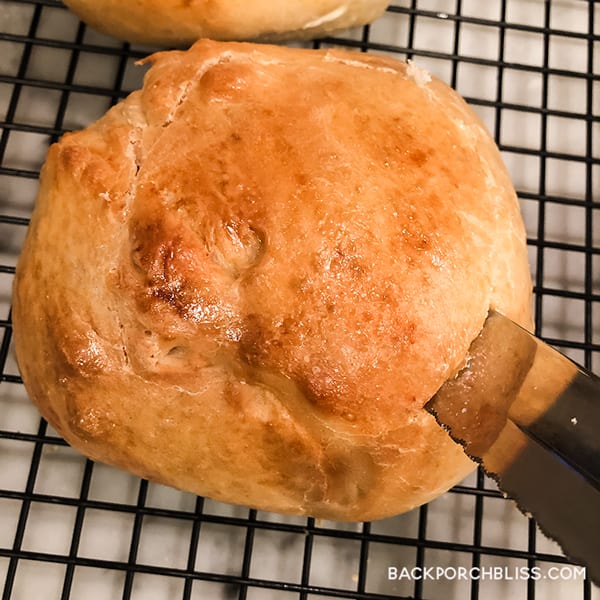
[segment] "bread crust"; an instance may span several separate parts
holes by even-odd
[[[344,29],[372,22],[382,14],[390,1],[386,0],[289,0],[277,2],[275,8],[273,0],[66,0],[65,4],[85,22],[99,31],[130,42],[173,47],[187,47],[202,37],[225,41],[266,39],[273,40],[298,39],[310,39]]]
[[[309,51],[271,46],[200,41],[188,51],[154,54],[143,86],[84,131],[68,134],[50,148],[42,174],[39,195],[15,277],[13,311],[15,350],[25,385],[43,415],[69,443],[93,459],[107,462],[149,479],[220,500],[282,512],[345,520],[370,520],[406,511],[435,497],[465,476],[474,466],[422,406],[459,369],[491,306],[525,326],[530,326],[531,288],[524,231],[515,194],[493,141],[464,101],[451,88],[410,66],[384,57],[337,51]]]

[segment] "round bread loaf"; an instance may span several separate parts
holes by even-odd
[[[16,271],[13,312],[15,349],[25,385],[41,412],[66,440],[85,454],[161,483],[225,501],[269,510],[343,520],[370,520],[405,511],[436,497],[466,475],[474,466],[422,406],[459,369],[491,306],[527,327],[530,321],[530,282],[524,232],[516,197],[495,144],[468,106],[452,89],[409,64],[359,53],[202,41],[187,51],[154,54],[142,90],[133,93],[86,130],[68,134],[50,148],[32,221]]]
[[[310,39],[339,30],[372,22],[384,12],[390,0],[278,0],[177,0],[65,0],[65,4],[85,22],[99,31],[130,42],[180,47],[189,45],[201,38],[210,38],[218,40],[245,40],[263,38],[272,39]]]

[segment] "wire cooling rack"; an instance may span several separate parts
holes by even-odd
[[[86,28],[56,0],[0,0],[0,408],[0,582],[3,600],[225,599],[272,600],[417,598],[422,599],[599,599],[600,595],[545,537],[479,472],[445,495],[418,510],[376,523],[346,524],[274,515],[214,502],[146,482],[106,466],[89,462],[67,446],[41,418],[28,400],[11,349],[10,292],[15,264],[34,202],[38,175],[47,147],[65,131],[84,127],[142,82],[143,69],[133,63],[153,49],[125,45]],[[466,97],[494,134],[517,187],[527,228],[531,267],[535,288],[535,323],[539,335],[588,368],[600,372],[600,75],[600,5],[582,0],[396,0],[375,24],[315,43],[409,58],[451,84]],[[460,577],[461,573],[475,568],[481,568],[480,577]],[[416,577],[389,577],[405,567]]]

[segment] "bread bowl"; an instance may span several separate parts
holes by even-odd
[[[66,0],[65,4],[86,23],[99,31],[129,42],[174,47],[187,47],[200,38],[209,38],[226,41],[259,39],[282,40],[311,39],[344,29],[372,22],[382,14],[388,4],[388,0],[286,0],[275,3],[270,0]]]
[[[491,307],[527,327],[531,320],[531,287],[523,227],[516,195],[494,142],[472,110],[452,89],[416,67],[389,58],[346,51],[311,51],[264,45],[200,41],[187,50],[154,54],[143,86],[83,131],[67,134],[49,149],[35,210],[15,276],[13,310],[15,351],[26,388],[43,415],[70,444],[88,456],[161,483],[221,500],[273,511],[350,521],[378,519],[408,510],[438,496],[475,468],[422,406],[461,366]]]

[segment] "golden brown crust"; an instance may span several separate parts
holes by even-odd
[[[274,4],[272,0],[66,0],[65,4],[85,22],[99,31],[130,42],[173,47],[186,47],[201,38],[230,41],[257,39],[281,40],[286,39],[311,39],[340,30],[372,22],[384,12],[390,0],[288,0]]]
[[[14,292],[15,349],[25,383],[39,409],[66,440],[87,455],[164,483],[219,499],[279,511],[350,520],[373,519],[407,510],[443,492],[473,467],[422,407],[442,383],[458,370],[491,305],[526,326],[530,321],[530,287],[524,232],[515,195],[493,142],[465,103],[445,85],[402,63],[371,55],[201,41],[189,51],[154,54],[144,86],[84,131],[67,135],[49,150],[36,209],[17,271]]]

